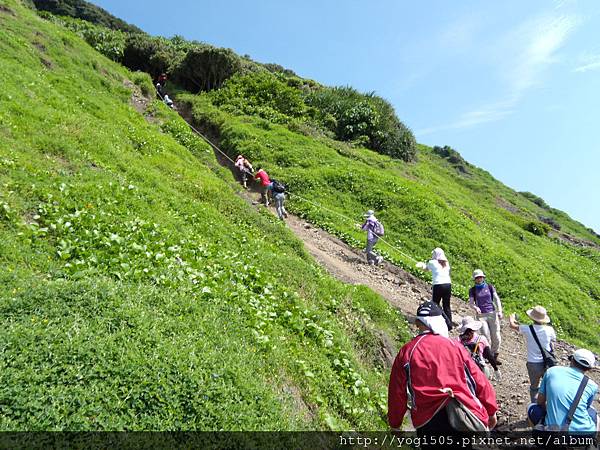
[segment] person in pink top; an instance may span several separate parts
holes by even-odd
[[[460,336],[456,340],[462,344],[471,355],[475,362],[488,378],[497,381],[501,381],[501,374],[498,368],[487,337],[476,332],[481,329],[484,324],[480,321],[475,319],[471,316],[464,316],[459,331]],[[493,370],[493,374],[489,367],[490,365]],[[486,359],[489,364],[486,364]]]
[[[271,181],[268,175],[265,170],[258,166],[257,172],[254,176],[255,179],[260,181],[261,186],[261,190],[260,192],[261,196],[261,200],[265,206],[269,206],[268,194],[270,185],[271,185]]]
[[[247,183],[248,175],[252,175],[253,168],[247,159],[242,155],[238,155],[235,162],[235,166],[238,172],[240,178],[243,184],[243,188],[247,188]]]

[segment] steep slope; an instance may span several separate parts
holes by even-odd
[[[0,430],[274,429],[384,428],[386,376],[382,345],[399,346],[406,338],[406,324],[397,312],[370,289],[338,283],[317,265],[288,230],[270,215],[256,212],[235,194],[236,186],[229,172],[219,167],[209,147],[197,139],[178,116],[159,102],[149,102],[146,121],[130,104],[132,80],[147,90],[151,81],[144,75],[131,73],[103,57],[70,32],[42,20],[15,0],[3,1],[0,16],[0,75],[4,83],[0,95],[0,251],[2,290],[0,297]]]
[[[597,326],[600,319],[600,251],[595,236],[565,215],[560,218],[563,228],[588,239],[579,245],[563,240],[560,235],[535,231],[544,226],[537,218],[540,208],[522,195],[511,190],[483,171],[464,162],[457,164],[435,154],[428,147],[420,146],[418,164],[407,164],[359,147],[352,147],[320,135],[309,129],[300,134],[294,125],[282,126],[257,117],[229,114],[212,106],[209,95],[180,94],[177,99],[191,105],[196,124],[213,133],[231,157],[241,152],[257,165],[261,165],[275,177],[289,183],[291,193],[290,208],[313,223],[337,235],[354,246],[361,246],[363,237],[353,224],[361,219],[361,212],[373,208],[386,226],[386,240],[394,246],[380,244],[386,256],[414,273],[414,259],[425,260],[435,246],[446,250],[453,268],[453,288],[456,294],[465,299],[472,269],[482,268],[497,288],[508,310],[521,313],[536,304],[547,306],[561,337],[600,351],[600,337]]]

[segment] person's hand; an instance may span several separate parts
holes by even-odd
[[[493,377],[493,381],[500,382],[501,382],[502,376],[501,378],[501,373],[499,369],[496,369],[494,372]]]
[[[491,430],[496,427],[497,423],[497,416],[495,412],[492,416],[489,416],[488,421],[488,428]]]
[[[426,269],[426,264],[423,262],[417,262],[416,265],[416,267],[423,270]]]
[[[475,310],[477,314],[481,314],[481,309],[479,307],[475,306]]]
[[[354,225],[356,229],[360,229],[362,228],[361,224],[356,223],[355,225]]]

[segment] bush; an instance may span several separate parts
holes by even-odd
[[[305,98],[306,103],[319,111],[319,118],[324,126],[335,126],[330,130],[335,133],[337,138],[344,141],[364,142],[366,146],[378,152],[408,161],[413,160],[416,154],[416,141],[411,131],[399,121],[392,106],[385,100],[372,94],[362,94],[350,87],[320,88],[307,94]],[[328,120],[329,116],[334,117],[334,121]]]
[[[188,50],[182,61],[178,65],[173,75],[177,82],[183,87],[191,92],[208,91],[220,88],[226,80],[241,70],[242,66],[240,59],[234,52],[229,49],[218,48],[200,44]]]
[[[534,221],[530,221],[525,224],[524,227],[525,230],[539,236],[543,236],[547,235],[550,230],[549,226],[541,222]]]
[[[126,41],[123,56],[123,63],[128,69],[148,72],[153,78],[164,72],[170,72],[173,66],[177,61],[177,51],[169,44],[168,40],[161,38],[157,38],[146,35],[139,34],[129,35]]]
[[[548,204],[540,197],[530,192],[525,191],[523,192],[519,192],[520,194],[537,205],[544,209],[549,210],[550,210],[550,208]]]

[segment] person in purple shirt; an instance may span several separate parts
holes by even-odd
[[[376,243],[383,234],[383,227],[374,214],[373,209],[364,214],[365,221],[361,228],[363,231],[367,231],[367,238],[366,251],[367,261],[369,265],[381,264],[384,260],[381,256],[376,254],[373,250]]]
[[[503,314],[501,301],[493,285],[487,283],[485,279],[486,277],[482,270],[476,269],[473,273],[474,286],[469,289],[469,306],[474,309],[477,314],[477,319],[484,324],[482,331],[490,342],[492,352],[498,366],[502,364],[498,361],[498,357],[501,341],[500,324]]]

